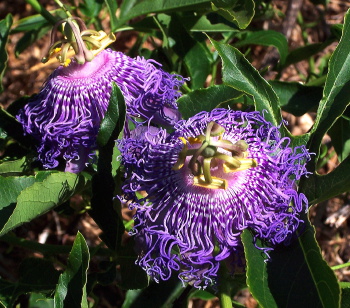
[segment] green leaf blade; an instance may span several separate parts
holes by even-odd
[[[85,178],[82,174],[76,174],[61,172],[57,172],[53,173],[49,172],[42,172],[35,177],[7,178],[8,181],[14,181],[8,189],[5,188],[1,190],[6,197],[9,190],[11,193],[11,199],[5,199],[6,206],[6,215],[2,216],[2,225],[0,225],[0,235],[4,234],[18,226],[35,218],[45,213],[56,206],[66,201],[74,194],[82,190],[87,184],[89,178]],[[21,182],[25,181],[26,187],[21,187],[15,188],[14,185],[20,181]],[[12,211],[7,210],[11,207]],[[31,186],[27,184],[31,182]],[[45,177],[41,178],[42,174]]]
[[[123,127],[124,120],[125,116],[125,104],[123,95],[121,91],[117,85],[113,81],[112,91],[110,101],[105,115],[101,123],[99,131],[97,138],[97,143],[102,147],[106,145],[110,139],[117,139],[117,138]]]
[[[252,242],[253,238],[251,234],[247,230],[243,232],[242,236],[247,262],[247,283],[251,292],[262,307],[335,307],[339,307],[340,297],[340,288],[334,273],[323,259],[319,248],[315,238],[315,231],[305,215],[305,228],[300,236],[288,246],[284,247],[276,247],[274,251],[270,252],[270,260],[265,262],[261,251],[256,248]],[[261,245],[261,241],[256,244]]]
[[[4,19],[0,21],[0,93],[3,92],[2,80],[7,66],[8,56],[7,52],[6,47],[11,26],[12,26],[13,19],[11,14],[8,14]]]
[[[67,269],[60,275],[56,289],[54,299],[55,307],[60,308],[68,307],[77,308],[87,308],[88,306],[86,290],[87,277],[87,273],[90,257],[88,246],[83,236],[78,232],[68,259]]]
[[[202,111],[208,111],[208,112],[217,107],[221,104],[227,103],[243,95],[243,93],[229,86],[223,84],[221,85],[216,85],[208,88],[195,90],[179,98],[177,102],[181,113],[184,119],[187,119],[192,116]]]
[[[280,55],[280,61],[282,66],[286,60],[288,53],[288,43],[286,37],[282,34],[278,32],[271,30],[263,30],[261,31],[249,32],[245,33],[243,39],[234,44],[235,47],[239,47],[249,45],[253,45],[272,46],[276,47]]]
[[[223,62],[223,80],[225,84],[254,97],[256,110],[261,111],[267,111],[264,116],[266,120],[270,121],[273,125],[278,126],[282,121],[279,106],[278,98],[271,86],[245,58],[237,49],[225,44],[211,40],[212,43],[217,50]]]
[[[241,29],[245,29],[249,25],[253,18],[255,13],[255,4],[253,0],[238,0],[234,1],[233,6],[232,3],[228,4],[221,0],[214,0],[212,3],[212,7],[213,11],[219,14],[229,21],[234,23]]]
[[[350,102],[350,32],[350,11],[349,9],[345,16],[342,38],[341,39],[330,60],[328,73],[324,90],[323,97],[320,103],[314,125],[312,128],[309,146],[310,151],[316,153],[313,161],[316,162],[319,155],[319,150],[322,139],[324,135],[328,130],[342,114]],[[315,168],[315,163],[312,167]]]

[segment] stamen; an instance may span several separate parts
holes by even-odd
[[[205,180],[204,175],[199,175],[201,176],[195,176],[193,179],[193,184],[200,187],[214,189],[222,189],[226,190],[228,188],[228,184],[227,180],[219,178],[212,176],[212,181],[211,183],[207,183]]]
[[[223,140],[222,136],[225,130],[222,126],[212,121],[207,126],[205,133],[205,135],[199,135],[195,137],[189,137],[188,140],[182,137],[178,138],[183,142],[184,146],[179,154],[177,162],[172,169],[177,170],[181,169],[185,164],[187,156],[192,156],[188,164],[188,167],[194,176],[193,185],[203,187],[214,189],[226,189],[228,184],[227,180],[212,176],[211,166],[213,162],[213,168],[217,168],[218,165],[216,160],[220,160],[224,162],[222,166],[224,173],[230,173],[245,170],[257,166],[256,160],[247,158],[248,154],[247,151],[248,145],[244,140],[240,140],[234,143],[228,140]],[[193,146],[200,144],[199,148],[188,149],[188,143]],[[232,155],[231,156],[218,151],[219,147]]]
[[[188,148],[186,139],[182,137],[179,137],[179,138],[183,143],[184,145],[179,155],[178,159],[176,163],[172,168],[172,170],[177,170],[181,169],[184,165],[186,159],[186,155]]]
[[[233,167],[230,163],[224,163],[223,165],[223,169],[225,173],[229,173],[241,171],[257,166],[257,163],[255,159],[250,159],[242,158],[244,159],[239,158],[236,160],[239,160],[240,164],[241,165],[237,168]]]
[[[83,64],[87,61],[91,61],[95,56],[109,45],[115,41],[115,35],[112,33],[108,35],[102,31],[97,31],[88,29],[82,20],[76,17],[71,17],[64,20],[60,20],[54,27],[52,31],[50,48],[46,56],[42,60],[43,64],[47,62],[59,52],[62,52],[57,57],[61,65],[67,65],[67,58],[74,56],[76,60],[79,64]],[[66,38],[55,42],[57,34],[57,27],[63,23],[65,23],[64,27],[64,31]],[[56,48],[61,45],[62,50],[61,51]]]

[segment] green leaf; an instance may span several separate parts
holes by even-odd
[[[120,215],[120,200],[114,197],[121,192],[115,190],[115,188],[119,189],[120,185],[116,185],[112,176],[116,171],[112,169],[112,165],[116,165],[112,162],[115,145],[115,142],[124,126],[126,109],[124,99],[117,85],[113,82],[112,92],[107,111],[103,120],[98,134],[99,156],[97,168],[97,173],[93,176],[92,183],[92,194],[90,215],[95,221],[104,233],[100,237],[106,244],[110,248],[114,250],[118,250],[121,243],[121,237],[124,231],[124,227],[121,219],[118,215]]]
[[[21,191],[34,184],[36,179],[33,177],[4,177],[0,176],[0,188],[1,186],[0,195],[0,225],[1,229],[4,226],[16,207],[16,202],[19,195]]]
[[[122,13],[118,22],[117,27],[123,26],[127,21],[131,19],[142,15],[146,15],[150,13],[160,13],[175,12],[190,10],[211,9],[211,3],[213,2],[219,7],[223,1],[211,0],[174,0],[170,1],[166,0],[145,0],[140,2],[132,1],[137,3],[133,6],[126,4],[127,5],[122,5],[121,10]],[[236,4],[237,0],[227,0],[227,3],[225,3],[225,7],[232,6]]]
[[[87,276],[87,271],[90,257],[88,247],[84,238],[79,231],[78,232],[68,259],[66,270],[60,275],[54,297],[55,308],[62,308],[67,307],[76,308],[87,308],[88,306],[86,290]]]
[[[25,32],[33,30],[37,30],[50,24],[48,22],[42,15],[38,14],[36,14],[21,19],[15,22],[13,26],[14,26],[11,30],[11,34],[22,32]]]
[[[301,116],[307,112],[311,110],[316,110],[317,107],[322,97],[322,87],[316,87],[306,86],[296,82],[268,81],[277,95],[279,99],[279,104],[282,109],[296,116]]]
[[[255,10],[255,5],[253,0],[235,0],[232,7],[232,2],[227,4],[225,0],[214,0],[212,3],[212,10],[225,18],[229,21],[234,23],[241,29],[245,29],[250,23],[254,16]]]
[[[169,27],[169,36],[175,41],[175,45],[172,46],[173,49],[179,57],[183,59],[187,70],[191,79],[191,84],[193,89],[197,89],[203,87],[206,79],[210,71],[211,55],[207,49],[206,45],[197,41],[193,37],[189,35],[185,28],[182,26],[180,18],[173,13]]]
[[[17,160],[9,161],[7,161],[0,163],[0,175],[3,176],[15,175],[19,175],[24,172],[27,168],[27,158],[25,157],[22,158]]]
[[[4,307],[12,307],[19,295],[31,292],[51,293],[55,289],[60,273],[54,267],[50,260],[39,258],[25,258],[19,268],[20,279],[16,282],[11,282],[0,279],[0,303],[4,304]]]
[[[230,33],[234,32],[238,32],[240,31],[231,26],[227,25],[223,23],[217,23],[213,24],[208,20],[207,16],[202,16],[198,17],[196,14],[190,15],[192,16],[187,15],[182,18],[181,17],[181,22],[185,28],[189,31],[194,32],[230,32]]]
[[[15,54],[17,58],[26,48],[27,48],[33,45],[33,43],[40,39],[52,29],[51,25],[47,23],[46,25],[34,30],[29,31],[25,33],[17,43],[15,49]]]
[[[350,102],[350,31],[350,10],[345,14],[345,18],[342,37],[329,62],[329,69],[322,99],[318,109],[314,125],[311,130],[311,134],[309,144],[309,151],[317,154],[313,158],[313,165],[310,164],[311,168],[315,169],[316,165],[315,163],[318,158],[320,145],[323,137],[328,130],[342,114]]]
[[[56,206],[68,200],[71,196],[80,191],[86,186],[88,179],[81,174],[76,174],[61,172],[39,172],[36,177],[0,177],[1,188],[0,193],[2,196],[0,206],[1,215],[0,224],[0,236],[16,227],[37,217],[45,213]]]
[[[103,0],[83,0],[82,3],[79,4],[79,8],[82,13],[87,16],[91,18],[97,17],[102,8],[102,6]]]
[[[172,303],[182,292],[184,289],[177,275],[173,275],[169,280],[158,283],[152,281],[148,287],[140,290],[130,290],[126,293],[126,297],[124,302],[121,308],[132,308],[147,307],[158,308],[173,307]]]
[[[222,104],[227,103],[243,95],[243,93],[229,86],[223,84],[219,85],[212,86],[208,88],[195,90],[187,94],[182,96],[177,102],[181,113],[184,119],[187,119],[192,116],[202,111],[210,111],[215,108]]]
[[[335,41],[333,40],[335,39],[329,39],[322,43],[319,43],[311,44],[301,47],[295,49],[291,51],[288,55],[284,64],[284,68],[292,64],[299,62],[303,60],[306,60],[318,53],[322,51],[328,46]]]
[[[346,192],[350,191],[350,158],[349,156],[339,164],[336,169],[329,173],[325,175],[320,175],[316,173],[311,174],[305,180],[300,183],[300,190],[305,194],[309,201],[310,205],[318,203],[328,199]]]
[[[123,95],[118,86],[113,81],[112,91],[108,107],[105,115],[101,123],[100,128],[98,133],[97,142],[100,147],[106,146],[111,139],[113,141],[118,138],[118,136],[122,129],[124,125],[125,113],[125,104]]]
[[[223,73],[223,80],[225,84],[239,91],[241,91],[254,97],[256,110],[261,111],[266,110],[268,112],[264,114],[265,119],[271,122],[273,125],[278,126],[282,120],[280,112],[278,98],[276,94],[268,83],[239,51],[229,45],[211,40],[212,43],[217,50],[222,59],[223,65],[222,71]]]
[[[305,214],[305,228],[299,238],[294,240],[289,246],[276,247],[274,251],[270,252],[270,260],[266,262],[263,253],[254,246],[253,241],[253,237],[249,231],[245,230],[242,235],[242,239],[244,246],[247,263],[247,283],[252,294],[258,302],[261,307],[266,307],[270,308],[277,307],[339,307],[340,297],[340,288],[334,273],[323,259],[315,238],[315,230],[310,224]],[[257,244],[261,247],[262,243],[258,240]]]
[[[276,47],[280,55],[280,62],[282,66],[286,60],[288,52],[288,43],[286,38],[283,34],[276,31],[270,30],[262,30],[258,31],[251,32],[251,31],[242,33],[242,38],[238,42],[234,44],[235,47],[239,47],[249,45],[253,45],[272,46]]]
[[[54,308],[54,300],[51,298],[47,298],[44,294],[38,293],[31,293],[30,296],[28,304],[29,304],[29,308]]]
[[[349,156],[350,152],[350,120],[343,117],[340,117],[329,130],[328,133],[330,135],[332,143],[337,154],[338,160],[340,162],[342,162],[345,158]]]
[[[115,30],[117,25],[118,19],[116,15],[117,9],[118,9],[118,5],[117,1],[111,0],[104,0],[108,10],[110,19],[110,27],[113,33]]]
[[[8,14],[4,19],[0,21],[0,93],[3,92],[2,80],[7,66],[8,56],[6,48],[6,46],[8,39],[9,32],[12,24],[13,19],[11,14]]]

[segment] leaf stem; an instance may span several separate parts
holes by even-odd
[[[349,267],[350,266],[350,262],[348,262],[346,263],[334,266],[331,267],[332,270],[337,270],[345,267]]]
[[[218,290],[220,303],[220,307],[223,308],[231,308],[233,307],[232,303],[231,294],[231,286],[228,277],[229,276],[225,264],[221,263],[220,265],[219,274],[219,283]]]

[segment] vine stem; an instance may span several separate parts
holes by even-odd
[[[39,13],[47,20],[52,24],[55,25],[57,21],[57,19],[48,11],[36,0],[27,0],[25,1],[29,4]]]
[[[59,7],[62,8],[68,17],[72,17],[72,16],[71,14],[60,0],[54,0]]]
[[[231,297],[231,287],[230,282],[228,279],[228,272],[226,267],[225,264],[221,263],[219,271],[219,281],[218,292],[220,303],[220,307],[223,308],[231,308],[233,307]]]

